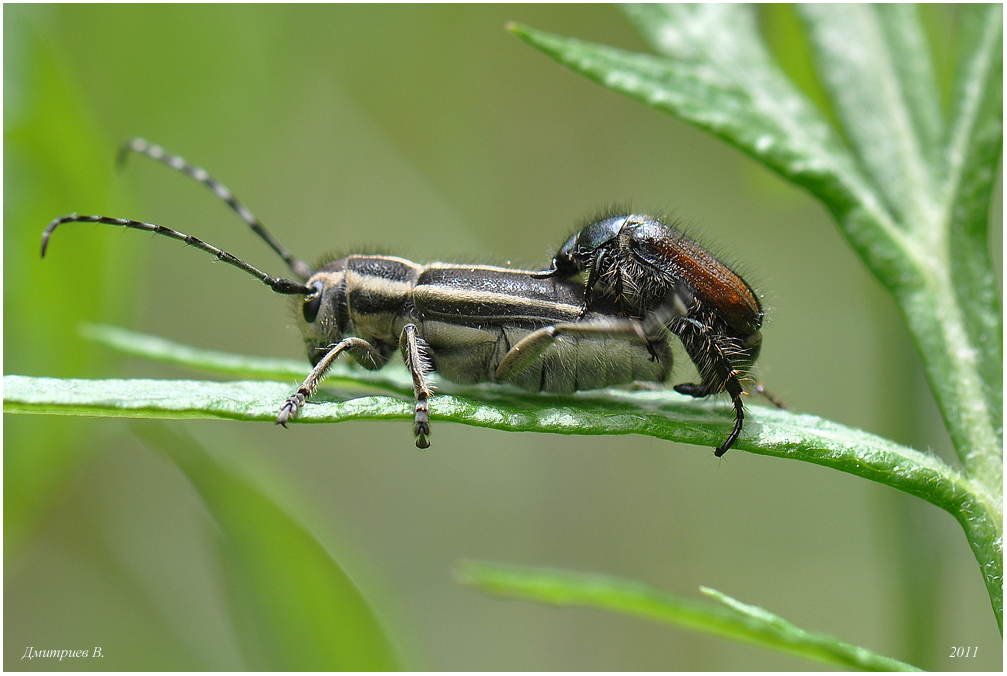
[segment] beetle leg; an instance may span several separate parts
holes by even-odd
[[[785,410],[786,408],[785,404],[778,397],[768,390],[767,390],[762,382],[756,381],[753,385],[753,390],[764,397],[777,408]]]
[[[594,336],[620,336],[635,337],[647,345],[652,355],[655,353],[643,324],[638,321],[626,319],[624,320],[596,320],[573,323],[561,323],[541,328],[528,334],[509,350],[497,367],[494,378],[499,381],[511,380],[532,366],[561,335],[570,335],[587,337]]]
[[[313,369],[295,393],[288,398],[281,408],[275,423],[285,427],[290,419],[294,418],[307,399],[315,392],[321,380],[340,354],[346,351],[359,363],[369,368],[378,368],[388,360],[372,345],[359,337],[348,337],[330,347],[324,357],[318,361]]]
[[[730,347],[724,345],[724,341],[711,337],[702,323],[688,319],[678,324],[678,331],[672,331],[681,338],[690,357],[699,369],[702,379],[701,383],[686,383],[677,385],[673,388],[679,393],[699,398],[726,390],[731,397],[735,412],[735,424],[727,439],[715,451],[716,457],[721,457],[729,450],[740,434],[743,428],[744,408],[742,397],[745,393],[740,381],[741,374],[736,366],[736,361],[729,356]]]
[[[726,453],[736,440],[742,431],[744,416],[744,409],[741,395],[744,394],[740,382],[737,377],[737,371],[732,370],[731,374],[728,379],[725,388],[731,396],[735,411],[735,424],[730,434],[723,444],[716,449],[714,455],[717,457],[721,457]]]
[[[405,326],[400,336],[400,346],[406,366],[412,375],[415,399],[414,432],[416,446],[421,449],[427,449],[430,444],[427,438],[430,433],[428,399],[433,393],[433,389],[428,380],[428,373],[433,369],[426,354],[426,346],[419,334],[415,324],[410,323]]]

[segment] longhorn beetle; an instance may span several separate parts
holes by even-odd
[[[757,294],[741,276],[685,234],[654,217],[641,215],[609,214],[593,221],[571,236],[553,258],[551,269],[533,274],[536,279],[572,279],[586,272],[583,306],[585,312],[599,301],[614,302],[622,314],[636,321],[661,324],[678,337],[700,373],[701,382],[675,385],[676,392],[701,398],[727,390],[735,407],[735,425],[727,439],[715,452],[718,457],[726,453],[742,431],[744,416],[742,380],[761,352],[761,331],[764,313]],[[782,409],[782,403],[757,382],[754,388]]]
[[[41,252],[43,257],[54,229],[70,222],[99,223],[146,231],[180,240],[256,277],[276,293],[302,297],[298,319],[313,371],[279,409],[277,423],[285,426],[305,404],[337,357],[345,352],[366,369],[380,369],[398,348],[412,377],[415,400],[414,433],[417,447],[429,447],[430,370],[458,383],[508,381],[527,390],[561,393],[639,382],[663,383],[670,373],[672,357],[666,328],[652,317],[621,318],[619,306],[603,294],[597,294],[557,268],[554,274],[536,275],[531,272],[479,265],[419,264],[391,256],[353,255],[329,262],[314,270],[288,252],[229,190],[203,170],[138,137],[124,145],[119,156],[120,165],[131,151],[146,155],[201,182],[231,207],[286,263],[297,280],[272,276],[197,238],[160,225],[121,218],[69,215],[53,220],[42,234]],[[736,432],[718,453],[726,451]]]

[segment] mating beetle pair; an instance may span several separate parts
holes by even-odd
[[[231,193],[204,170],[141,139],[134,139],[124,146],[120,161],[131,151],[146,155],[198,180],[226,202],[288,265],[297,280],[272,277],[224,251],[195,238],[157,224],[100,216],[67,216],[54,220],[42,235],[42,256],[54,229],[67,222],[95,222],[143,230],[180,240],[252,275],[278,293],[303,297],[298,320],[314,370],[280,408],[277,423],[285,425],[304,405],[335,360],[345,351],[364,368],[380,369],[398,349],[413,379],[415,399],[414,432],[418,448],[429,447],[430,371],[458,383],[507,382],[532,391],[564,393],[639,382],[663,383],[669,376],[671,364],[670,334],[678,337],[700,372],[701,382],[676,385],[676,391],[700,398],[727,390],[735,406],[735,427],[714,454],[723,456],[741,433],[744,417],[742,378],[759,355],[763,311],[755,292],[739,275],[695,242],[657,218],[635,215],[610,215],[593,222],[571,237],[555,256],[549,270],[535,272],[479,265],[417,264],[403,259],[378,255],[353,255],[326,263],[316,270],[291,255]]]

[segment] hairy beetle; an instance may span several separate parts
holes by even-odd
[[[551,268],[534,274],[538,279],[571,279],[585,273],[583,312],[589,312],[598,302],[612,302],[626,317],[638,321],[657,321],[678,337],[700,373],[701,382],[675,385],[675,391],[698,398],[725,391],[731,396],[735,411],[735,427],[714,454],[721,457],[735,441],[743,429],[744,411],[742,381],[760,353],[764,312],[757,294],[741,276],[690,237],[656,217],[633,214],[609,214],[591,222],[568,239],[553,258]],[[783,405],[756,383],[757,390],[766,394],[775,405]]]

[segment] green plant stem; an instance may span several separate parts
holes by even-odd
[[[983,483],[988,492],[1002,494],[1003,475],[1001,438],[984,393],[986,389],[984,381],[978,370],[980,346],[975,345],[965,324],[961,306],[948,279],[933,275],[929,284],[922,289],[897,293],[904,318],[919,348],[928,380],[941,409],[955,448],[967,473]]]

